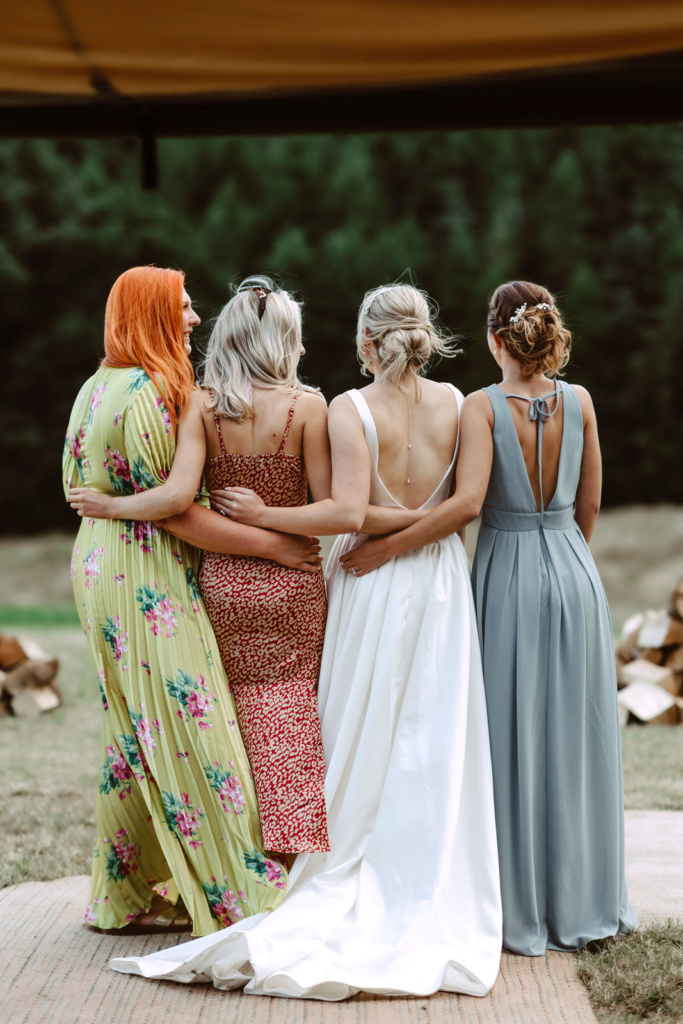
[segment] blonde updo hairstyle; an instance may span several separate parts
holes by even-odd
[[[362,374],[369,375],[370,363],[364,351],[369,340],[376,348],[381,368],[381,379],[398,386],[409,371],[424,374],[433,356],[454,356],[458,351],[453,338],[441,332],[435,323],[435,310],[427,294],[410,285],[395,284],[377,288],[366,293],[358,315],[356,343]]]
[[[522,281],[514,281],[498,286],[491,299],[487,321],[488,331],[502,342],[510,354],[521,366],[523,375],[529,378],[542,374],[552,377],[561,376],[562,371],[569,361],[571,346],[571,333],[565,327],[553,296],[546,288],[533,283]]]
[[[297,374],[302,345],[302,322],[300,305],[291,295],[275,286],[267,276],[248,277],[235,289],[235,293],[216,318],[202,367],[202,387],[210,392],[209,406],[218,413],[239,422],[253,415],[253,386],[263,389],[286,389],[293,394],[318,390],[302,384]]]

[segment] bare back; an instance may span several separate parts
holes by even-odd
[[[561,392],[556,395],[554,382],[546,378],[540,378],[531,382],[524,397],[512,397],[513,389],[507,385],[500,388],[503,393],[510,396],[507,400],[513,419],[530,484],[538,511],[550,504],[557,488],[564,424],[564,407]],[[530,400],[546,399],[547,405],[544,417],[544,429],[540,436],[536,419],[530,416]],[[539,435],[542,443],[542,480],[539,471]],[[522,393],[515,390],[514,395]]]
[[[258,390],[254,389],[254,415],[239,422],[224,416],[219,419],[225,447],[231,454],[253,456],[277,452],[283,436],[294,393],[288,390]],[[305,416],[300,414],[297,402],[284,449],[285,454],[301,457],[303,446],[303,427]],[[203,402],[202,415],[207,441],[207,452],[209,459],[222,454],[214,419],[214,411]]]
[[[253,393],[253,415],[240,422],[221,415],[219,421],[223,444],[229,454],[237,456],[255,456],[272,455],[278,452],[287,457],[302,459],[314,500],[319,501],[329,496],[331,483],[331,466],[329,441],[327,433],[327,408],[324,398],[319,394],[311,392],[299,393],[290,417],[295,393],[289,389],[255,389]],[[221,443],[218,433],[214,412],[204,399],[201,407],[202,417],[207,444],[207,459],[214,459],[222,454]]]
[[[361,390],[373,417],[377,431],[379,451],[378,474],[385,487],[399,504],[410,509],[418,509],[432,496],[451,464],[458,435],[458,404],[452,391],[447,385],[420,378],[418,385],[420,399],[416,401],[415,388],[407,395],[397,388],[378,381]]]

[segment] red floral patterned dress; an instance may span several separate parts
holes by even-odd
[[[232,689],[245,747],[253,770],[263,832],[264,849],[275,852],[329,851],[324,790],[325,766],[317,704],[317,688],[327,611],[323,572],[307,573],[262,558],[205,553],[198,581]],[[269,506],[300,506],[307,502],[307,481],[303,458],[283,453],[296,403],[295,396],[278,452],[259,455],[237,455],[226,452],[218,415],[214,415],[222,454],[207,461],[206,474],[211,489],[229,486],[251,487]]]

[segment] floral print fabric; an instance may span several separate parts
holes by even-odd
[[[75,545],[70,567],[77,607],[95,662],[103,717],[101,771],[97,807],[98,839],[93,861],[91,897],[84,920],[101,928],[120,928],[148,908],[156,892],[175,902],[180,894],[194,922],[194,934],[209,934],[242,918],[278,906],[287,886],[287,871],[277,859],[265,856],[252,777],[227,680],[216,651],[215,640],[197,585],[199,552],[149,523],[83,519]],[[111,494],[129,494],[162,484],[170,470],[175,448],[172,425],[162,396],[143,370],[102,368],[83,386],[74,406],[64,447],[63,487],[86,485]]]
[[[265,845],[268,850],[289,853],[329,850],[325,796],[325,764],[317,702],[317,690],[327,613],[323,572],[305,573],[261,558],[205,553],[199,582],[224,665],[229,674],[242,733],[254,775]],[[278,452],[251,456],[228,454],[217,423],[223,453],[207,462],[207,479],[212,488],[234,485],[253,488],[269,506],[303,506],[307,499],[307,480],[303,459],[283,453],[295,406],[295,396]]]

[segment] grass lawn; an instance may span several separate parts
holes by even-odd
[[[632,725],[622,731],[622,746],[625,806],[627,810],[683,810],[683,724],[678,726],[642,726]]]
[[[649,1021],[653,1024],[679,1024],[683,1019],[683,923],[671,921],[645,927],[629,936],[622,936],[593,944],[577,954],[579,976],[587,987],[592,1005],[601,1024],[633,1024],[640,1021]]]
[[[0,816],[4,824],[0,836],[0,887],[30,880],[46,880],[76,874],[88,874],[95,835],[95,799],[98,782],[100,705],[96,678],[87,645],[79,627],[48,627],[29,624],[23,631],[37,640],[47,652],[58,655],[61,663],[58,680],[65,701],[59,709],[38,718],[23,719],[0,716]],[[12,634],[21,635],[22,628],[11,629]]]

